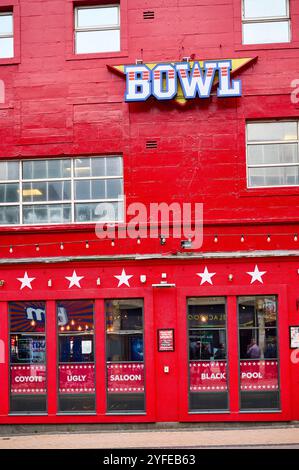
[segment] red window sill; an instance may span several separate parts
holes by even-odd
[[[128,51],[122,51],[118,52],[107,52],[101,53],[81,54],[77,54],[73,53],[69,54],[66,55],[66,60],[70,61],[75,60],[81,60],[104,59],[123,58],[128,57]]]
[[[264,187],[266,188],[256,188],[244,189],[240,190],[239,195],[239,197],[266,197],[277,196],[281,197],[286,196],[299,196],[299,187],[286,187],[268,188]]]
[[[0,61],[0,66],[3,65],[17,65],[21,63],[20,58],[16,57],[12,58],[1,58]]]
[[[292,49],[296,49],[299,47],[299,43],[297,42],[290,42],[288,43],[280,43],[260,44],[254,44],[250,45],[240,44],[235,44],[235,50],[238,51],[252,51],[267,50],[271,50]]]

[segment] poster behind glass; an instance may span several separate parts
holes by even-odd
[[[47,410],[47,403],[46,396],[47,392],[46,369],[46,335],[45,331],[46,319],[46,306],[45,302],[37,301],[30,301],[26,302],[9,302],[10,328],[10,413],[45,413]]]
[[[58,374],[59,412],[80,413],[95,412],[95,376],[94,353],[94,306],[92,301],[86,300],[73,300],[71,301],[61,301],[57,303],[57,320],[59,353]]]

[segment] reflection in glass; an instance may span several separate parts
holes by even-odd
[[[45,333],[46,311],[46,307],[44,302],[27,301],[29,302],[9,302],[10,326],[10,411],[14,413],[38,413],[46,412],[47,405],[46,400],[46,338]]]
[[[94,356],[94,343],[93,302],[84,300],[75,300],[73,301],[62,301],[57,303],[57,318],[59,353],[59,362],[58,366],[59,380],[59,410],[63,412],[93,412],[95,409],[95,379]]]
[[[112,412],[123,411],[144,411],[145,407],[144,386],[144,353],[143,330],[143,301],[140,299],[129,299],[127,300],[108,300],[105,302],[106,316],[106,349],[107,371],[107,387],[108,411]]]

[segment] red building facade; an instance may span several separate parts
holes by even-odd
[[[299,203],[299,3],[295,0],[279,1],[268,10],[262,2],[234,0],[202,2],[194,0],[154,0],[86,1],[58,0],[52,1],[0,0],[0,253],[0,305],[0,424],[193,421],[290,421],[299,419],[298,383],[299,269],[299,232],[297,208]],[[187,66],[187,79],[209,80],[202,61],[219,64],[229,60],[230,85],[240,80],[243,88],[239,96],[220,97],[221,70],[216,71],[208,97],[200,97],[199,84],[194,98],[183,99],[181,87],[172,99],[158,99],[153,95],[142,101],[125,99],[126,79],[124,65],[146,65],[150,72],[157,63]],[[192,218],[189,235],[173,236],[174,221],[169,229],[158,221],[156,237],[149,237],[151,203],[203,204],[203,228]],[[105,212],[106,201],[117,207],[115,236],[100,237],[95,227]],[[120,236],[134,212],[124,213],[124,200],[130,210],[140,203],[148,215],[135,231],[135,238]],[[169,91],[171,77],[161,73],[161,93]],[[194,228],[202,235],[202,246],[194,247]],[[135,94],[142,93],[142,85],[136,85]],[[148,77],[136,74],[136,81]]]

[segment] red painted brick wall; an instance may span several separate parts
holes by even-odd
[[[241,22],[241,1],[158,0],[151,2],[144,0],[121,0],[122,52],[117,54],[103,54],[81,57],[72,55],[72,14],[73,2],[66,0],[47,1],[13,0],[16,23],[16,41],[20,43],[19,54],[12,65],[0,60],[0,79],[4,81],[6,89],[6,102],[0,105],[0,159],[115,153],[123,153],[125,166],[125,191],[128,202],[139,201],[147,204],[154,201],[204,202],[204,222],[213,224],[218,223],[263,221],[267,225],[272,222],[296,222],[299,199],[299,188],[246,189],[245,138],[245,119],[297,118],[299,108],[292,103],[290,97],[292,80],[299,78],[299,3],[291,0],[292,42],[284,45],[256,46],[240,46]],[[192,54],[198,59],[258,57],[256,62],[240,73],[243,84],[243,98],[195,100],[180,108],[175,102],[158,102],[153,98],[145,103],[124,104],[125,83],[122,77],[113,74],[106,65],[134,63],[137,57],[146,61],[177,61]],[[157,139],[159,149],[146,149],[147,139]],[[151,9],[155,14],[154,20],[143,20],[143,12]],[[0,7],[4,8],[8,0],[0,0]],[[225,229],[213,228],[211,233]],[[151,250],[157,251],[158,247],[151,246]]]

